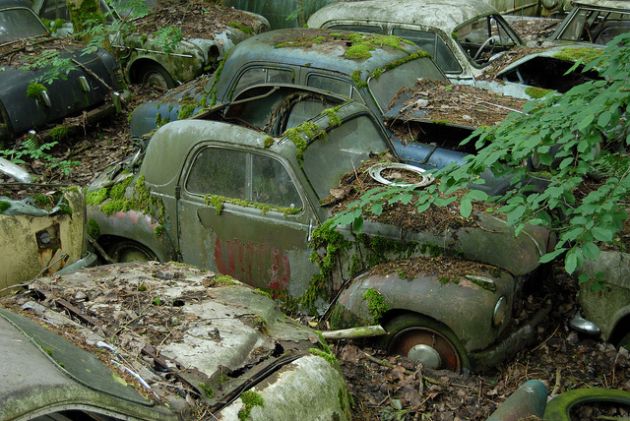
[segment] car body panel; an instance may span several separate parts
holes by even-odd
[[[59,280],[44,278],[33,281],[29,287],[61,301],[82,323],[75,322],[63,313],[34,300],[26,293],[4,301],[4,305],[20,306],[29,316],[45,326],[30,327],[35,322],[1,308],[0,328],[6,319],[20,326],[21,334],[31,338],[40,348],[27,354],[12,354],[13,365],[19,373],[32,357],[43,366],[44,378],[24,375],[19,394],[4,381],[0,389],[0,413],[4,419],[32,412],[46,400],[49,406],[58,407],[67,403],[66,410],[82,404],[85,410],[91,410],[91,405],[118,418],[125,415],[144,420],[196,418],[195,407],[211,412],[221,419],[239,419],[238,413],[248,404],[238,396],[246,389],[262,398],[262,403],[251,411],[252,419],[284,419],[297,413],[305,420],[345,419],[349,417],[349,402],[346,387],[340,372],[322,357],[310,354],[319,340],[315,332],[296,323],[281,313],[271,299],[229,277],[222,277],[181,264],[147,263],[103,266],[65,275]],[[136,306],[125,298],[128,293],[138,295],[134,302],[145,301],[150,307],[135,320],[129,320],[124,330],[119,330],[110,322],[129,316]],[[42,386],[51,381],[60,386],[55,393],[41,393]],[[147,326],[141,321],[144,317],[164,323]],[[139,383],[123,375],[126,369],[135,373]],[[74,332],[66,339],[56,336],[58,331]],[[83,301],[76,301],[79,295],[89,298]],[[109,362],[105,367],[99,359]]]
[[[53,208],[47,211],[46,206],[37,205],[32,198],[17,200],[0,195],[0,205],[2,209],[0,213],[0,267],[4,268],[0,284],[0,295],[8,292],[8,287],[45,274],[51,274],[82,257],[86,251],[85,234],[86,220],[84,194],[77,188],[69,188],[55,194],[36,196]],[[28,188],[28,184],[24,184],[23,188]]]
[[[630,254],[618,251],[602,251],[597,259],[586,261],[581,272],[589,276],[589,281],[580,285],[578,298],[583,316],[600,328],[602,340],[618,340],[625,334],[630,332],[630,327],[626,324],[630,313]]]
[[[100,49],[93,53],[83,54],[79,50],[80,44],[49,38],[45,34],[38,37],[13,41],[0,46],[0,77],[2,84],[0,90],[0,116],[7,126],[0,134],[0,142],[9,140],[31,129],[39,129],[68,117],[76,116],[85,110],[89,111],[101,108],[105,111],[111,111],[115,109],[113,94],[121,89],[118,65],[110,54]],[[24,57],[40,54],[46,50],[57,51],[61,59],[69,59],[74,67],[65,75],[59,76],[50,83],[43,85],[47,98],[42,98],[43,94],[27,95],[30,84],[46,79],[46,73],[50,71],[49,67],[31,70],[25,67],[28,63],[21,61]],[[35,26],[40,25],[44,34],[45,29],[39,20],[28,7],[28,3],[24,1],[0,1],[0,11],[22,10],[28,13],[28,18]],[[103,117],[106,113],[101,114],[88,112],[94,119]],[[28,55],[18,56],[23,49],[30,51]],[[14,60],[17,53],[19,60]]]

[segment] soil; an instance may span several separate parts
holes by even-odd
[[[410,97],[403,106],[401,115],[396,119],[411,119],[419,112],[427,113],[425,119],[433,121],[460,125],[473,128],[493,125],[503,120],[511,112],[521,110],[526,101],[497,94],[477,87],[461,85],[454,85],[447,82],[440,82],[424,80],[419,80],[414,88],[402,94]]]

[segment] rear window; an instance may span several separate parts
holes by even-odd
[[[25,9],[10,9],[0,11],[0,43],[5,43],[21,39],[44,35],[48,34],[46,30],[32,11]]]

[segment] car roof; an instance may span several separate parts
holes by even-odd
[[[301,28],[291,28],[272,31],[260,34],[243,41],[236,46],[230,56],[229,62],[239,66],[243,63],[261,61],[291,64],[301,66],[322,68],[346,74],[350,74],[356,71],[369,72],[408,55],[420,49],[402,38],[372,34],[364,34],[364,36],[376,39],[383,36],[386,41],[400,40],[400,48],[393,48],[384,44],[376,48],[372,48],[370,52],[379,51],[366,59],[351,59],[344,57],[345,52],[353,45],[351,37],[357,33],[346,31],[330,31],[321,29]]]
[[[335,3],[322,8],[311,16],[307,24],[311,27],[321,27],[328,21],[359,21],[384,22],[403,24],[414,24],[424,26],[436,27],[449,34],[458,26],[478,16],[482,16],[499,13],[491,5],[479,0],[469,0],[465,1],[457,0],[400,0],[392,2],[377,0]]]
[[[31,7],[30,3],[28,1],[24,0],[0,0],[0,9],[3,9],[17,7],[21,7],[30,9]]]
[[[215,121],[188,119],[168,123],[158,129],[151,139],[143,162],[160,162],[162,165],[143,165],[140,172],[145,178],[146,182],[155,185],[166,185],[173,182],[173,178],[178,176],[190,150],[195,144],[210,141],[228,144],[232,146],[264,150],[275,150],[281,155],[289,153],[284,151],[286,147],[291,141],[286,139],[276,142],[270,148],[266,141],[269,137],[266,133],[232,124]],[[350,101],[335,108],[337,115],[342,121],[348,117],[362,112],[369,113],[369,108],[355,101]],[[325,130],[329,129],[329,124],[325,123],[320,126]],[[323,113],[311,120],[319,119]]]
[[[630,3],[626,0],[573,0],[572,3],[575,6],[598,7],[616,9],[630,10]]]

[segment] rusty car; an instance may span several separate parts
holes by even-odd
[[[17,295],[3,298],[0,305],[0,368],[0,419],[133,420],[280,420],[298,418],[304,420],[350,420],[350,396],[334,356],[315,331],[300,325],[282,313],[270,297],[232,278],[174,263],[111,265],[82,270],[69,275],[36,279]]]
[[[471,84],[503,94],[525,99],[538,98],[530,93],[538,89],[553,90],[555,85],[572,87],[562,72],[554,71],[553,66],[568,69],[578,60],[585,47],[578,44],[564,46],[561,52],[548,56],[548,68],[541,70],[539,61],[526,48],[518,35],[496,9],[480,0],[461,1],[457,0],[429,0],[421,2],[406,0],[389,3],[371,1],[334,3],[315,12],[309,19],[308,26],[314,28],[325,28],[333,30],[352,30],[401,36],[414,42],[431,55],[437,64],[454,83]],[[516,59],[535,60],[536,73],[545,75],[548,69],[554,75],[544,80],[545,86],[534,85],[542,79],[525,74],[523,78],[515,80],[503,76],[502,69]],[[521,66],[520,72],[524,73],[528,66]]]
[[[630,5],[627,1],[595,0],[574,0],[570,2],[573,7],[565,18],[558,26],[556,30],[548,40],[555,42],[580,42],[600,44],[606,44],[616,36],[630,30]]]
[[[505,222],[480,212],[472,224],[460,222],[406,226],[379,221],[365,221],[361,235],[353,234],[350,226],[340,227],[327,237],[325,220],[338,209],[334,197],[349,186],[336,187],[346,173],[359,170],[365,183],[364,165],[381,163],[387,168],[398,166],[395,152],[380,121],[369,108],[357,102],[347,102],[322,110],[327,104],[316,97],[300,94],[287,103],[282,95],[265,106],[252,106],[253,120],[240,108],[242,101],[232,103],[239,126],[223,122],[191,119],[167,123],[154,133],[144,153],[109,169],[92,183],[87,196],[89,221],[98,231],[97,239],[113,260],[176,260],[226,273],[281,297],[302,297],[304,309],[324,313],[334,328],[382,323],[388,333],[382,344],[390,351],[405,355],[434,368],[481,369],[492,366],[532,339],[532,326],[538,324],[548,308],[543,304],[526,309],[532,313],[524,316],[523,298],[525,281],[539,268],[538,258],[547,250],[549,238],[547,231],[538,227],[527,227],[527,234],[515,238]],[[340,252],[329,258],[325,269],[316,263],[321,248]],[[323,236],[340,242],[329,246],[316,244]],[[387,265],[389,260],[409,267],[404,271]],[[375,310],[373,301],[382,303]],[[419,175],[423,170],[411,167]]]
[[[82,44],[66,39],[56,39],[51,37],[47,29],[29,7],[29,3],[24,0],[1,0],[0,8],[0,146],[31,130],[40,130],[63,137],[72,127],[84,127],[86,123],[104,118],[120,108],[122,83],[119,66],[112,55],[101,49],[85,55]]]
[[[117,22],[120,29],[109,41],[113,51],[125,69],[125,75],[130,83],[148,85],[161,90],[165,90],[214,70],[221,59],[234,45],[252,35],[269,29],[269,22],[260,15],[227,7],[208,0],[182,1],[150,1],[136,2],[127,0],[103,1],[98,2],[84,0],[79,8],[67,5],[68,0],[35,1],[34,8],[47,18],[74,22],[88,12],[90,7],[100,7],[101,19]]]
[[[86,229],[86,211],[83,192],[77,187],[61,186],[53,184],[37,183],[33,176],[20,167],[0,157],[0,266],[2,270],[0,281],[0,295],[8,294],[18,285],[37,276],[51,274],[63,269],[86,266],[94,263],[97,256],[87,250]]]

